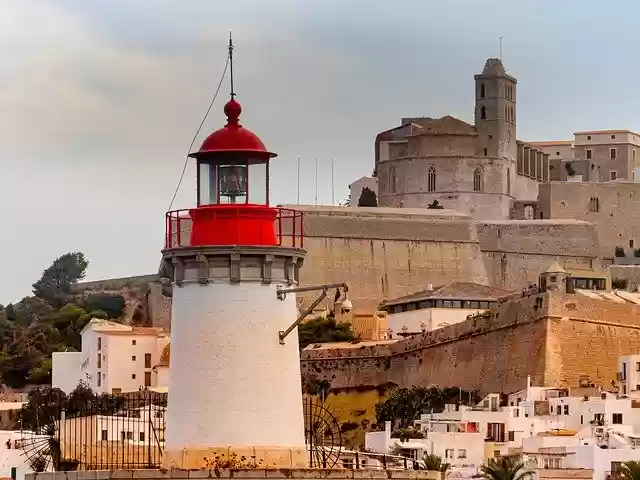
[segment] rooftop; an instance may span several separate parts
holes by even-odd
[[[476,300],[493,301],[513,295],[515,292],[496,287],[466,282],[455,282],[450,284],[436,287],[430,290],[424,290],[383,302],[385,306],[400,304],[428,299],[457,299]]]
[[[449,115],[439,118],[419,117],[406,119],[412,123],[417,125],[421,128],[407,136],[433,135],[477,135],[477,132],[474,126],[455,117]]]
[[[89,329],[109,335],[147,335],[164,336],[168,335],[161,327],[145,327],[133,326],[102,319],[94,318],[83,328],[82,333],[88,329]]]
[[[637,133],[629,130],[625,130],[623,129],[621,130],[599,130],[583,131],[575,132],[574,135],[579,135],[590,134],[594,135],[601,134],[613,134],[620,133],[618,134],[628,133],[636,135],[640,135],[640,134]]]

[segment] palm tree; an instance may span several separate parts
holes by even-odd
[[[444,473],[444,477],[445,476],[450,467],[450,464],[442,462],[442,458],[435,454],[426,453],[423,457],[422,465],[424,469],[431,471],[438,471]]]
[[[640,461],[631,461],[623,462],[619,471],[618,472],[618,478],[622,480],[640,480]]]
[[[525,470],[524,463],[518,459],[511,457],[500,457],[496,459],[490,459],[487,466],[481,466],[481,475],[486,480],[524,480],[529,472]]]

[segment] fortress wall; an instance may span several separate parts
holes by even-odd
[[[311,357],[306,349],[302,355],[302,369],[329,380],[333,388],[342,388],[360,385],[379,385],[389,382],[404,387],[420,385],[458,386],[467,389],[477,389],[482,393],[501,390],[510,391],[522,388],[529,374],[535,384],[541,384],[544,378],[546,355],[546,323],[542,314],[544,308],[534,308],[537,297],[530,297],[499,306],[495,314],[476,318],[457,324],[399,341],[390,346],[323,350],[321,355],[316,354]]]
[[[378,385],[389,382],[405,387],[417,385],[459,386],[468,389],[478,389],[481,393],[514,391],[523,387],[529,375],[533,384],[562,387],[578,387],[581,378],[586,378],[599,386],[609,386],[616,380],[618,356],[640,353],[640,306],[592,299],[584,296],[559,293],[547,293],[520,299],[501,305],[490,316],[473,318],[461,323],[423,334],[382,347],[369,346],[361,349],[323,349],[321,356],[310,357],[305,349],[302,355],[303,369],[312,369],[319,377],[330,379],[332,387],[341,388],[362,385]]]
[[[358,310],[374,310],[382,299],[396,297],[426,288],[429,282],[435,285],[458,281],[470,281],[484,284],[488,281],[474,226],[468,218],[457,213],[444,210],[425,210],[372,208],[368,209],[341,209],[329,207],[297,207],[305,212],[304,222],[305,234],[304,246],[308,253],[300,273],[301,285],[317,285],[329,283],[345,282],[350,286],[349,295]],[[302,300],[306,305],[311,300],[312,294]]]
[[[490,283],[505,288],[518,288],[530,284],[537,284],[539,274],[543,271],[555,260],[567,268],[576,269],[589,269],[599,265],[597,245],[597,233],[593,225],[587,222],[571,220],[513,220],[509,221],[482,222],[477,224],[477,230],[486,270]]]

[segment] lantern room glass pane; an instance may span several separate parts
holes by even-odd
[[[248,177],[249,181],[248,194],[248,203],[264,205],[268,204],[268,163],[255,163],[249,165],[249,173]]]
[[[217,194],[216,190],[217,182],[217,173],[215,164],[202,163],[198,163],[199,175],[199,192],[198,205],[208,205],[217,203]]]

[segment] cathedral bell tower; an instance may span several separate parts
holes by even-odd
[[[506,74],[502,61],[496,58],[489,58],[486,62],[482,74],[475,74],[475,125],[480,136],[478,144],[479,151],[477,155],[510,159],[515,163],[517,155],[516,136],[516,79]]]

